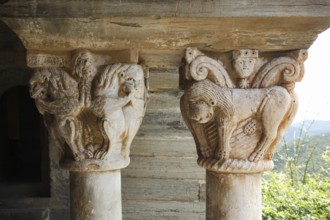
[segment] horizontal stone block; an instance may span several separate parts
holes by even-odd
[[[3,220],[49,220],[49,209],[39,209],[27,208],[25,209],[0,209],[0,219]]]
[[[191,179],[200,180],[205,179],[205,170],[197,165],[196,161],[196,157],[152,157],[136,156],[132,156],[130,165],[126,168],[122,170],[122,176],[125,177],[148,178],[169,179]]]
[[[205,220],[205,202],[194,202],[160,201],[127,201],[123,200],[123,219],[126,220],[161,220]]]
[[[131,156],[160,156],[181,157],[196,157],[196,152],[195,145],[194,141],[192,137],[165,137],[151,136],[147,135],[143,137],[136,137],[133,142],[131,148]]]
[[[198,201],[199,197],[199,189],[200,185],[198,181],[194,180],[186,180],[164,179],[160,179],[138,178],[126,178],[128,177],[122,179],[122,195],[123,199],[130,200],[144,200],[177,201]]]

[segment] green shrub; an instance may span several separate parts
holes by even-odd
[[[275,172],[271,173],[265,173],[263,181],[263,220],[295,220],[300,219],[305,220],[330,220],[330,179],[326,176],[322,177],[321,175],[309,175],[305,183],[299,182],[293,183],[288,175],[284,173],[278,173]]]

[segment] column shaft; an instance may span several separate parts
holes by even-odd
[[[70,172],[70,186],[71,220],[104,220],[108,219],[115,220],[122,220],[121,205],[121,173],[119,169],[114,171],[96,172]]]
[[[230,174],[218,173],[210,171],[207,171],[206,176],[206,220],[260,220],[262,215],[261,204],[261,173],[253,174]]]

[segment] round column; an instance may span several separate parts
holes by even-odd
[[[207,170],[206,175],[206,220],[261,220],[262,214],[261,183],[261,173],[251,174],[232,174],[212,172]]]
[[[115,220],[122,220],[121,195],[121,173],[119,169],[114,171],[94,172],[70,172],[70,198],[71,220],[104,220],[108,219]]]

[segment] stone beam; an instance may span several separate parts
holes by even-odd
[[[149,17],[153,16],[170,17],[196,17],[200,18],[209,17],[288,17],[292,16],[311,17],[329,17],[330,3],[326,0],[302,0],[298,1],[294,0],[280,0],[274,1],[252,0],[228,0],[214,1],[194,0],[186,1],[170,0],[164,1],[134,0],[82,0],[78,1],[74,0],[59,0],[55,1],[49,0],[12,0],[2,5],[1,14],[6,17],[47,17],[51,18],[58,17],[71,17],[75,18],[88,17],[98,18],[103,17]]]
[[[140,65],[129,63],[116,63],[123,58],[124,52],[119,52],[117,58],[114,52],[94,53],[88,50],[77,50],[67,54],[27,52],[27,64],[36,71],[30,81],[30,91],[39,111],[43,116],[46,126],[62,152],[60,163],[61,167],[70,171],[71,218],[78,220],[99,220],[109,218],[117,220],[121,220],[121,192],[120,169],[125,168],[130,162],[129,154],[132,141],[139,128],[145,113],[147,94],[145,83],[145,73]],[[134,54],[127,53],[126,61],[130,61]]]
[[[209,220],[219,219],[223,220],[238,219],[256,220],[261,218],[261,172],[273,169],[272,158],[277,145],[293,119],[298,106],[297,99],[294,90],[295,83],[301,80],[304,74],[304,62],[307,58],[307,50],[297,50],[284,53],[260,56],[259,51],[254,49],[247,49],[235,50],[230,57],[218,56],[213,58],[194,48],[187,48],[185,58],[185,63],[181,70],[181,86],[184,90],[184,94],[181,98],[181,109],[182,115],[195,140],[198,157],[198,164],[207,170],[206,185],[207,211],[206,215]]]
[[[316,38],[318,34],[330,26],[330,3],[322,0],[312,1],[274,1],[203,1],[199,0],[187,1],[94,1],[66,1],[62,0],[54,2],[45,0],[32,1],[15,0],[3,4],[0,10],[1,18],[10,28],[16,32],[28,50],[37,50],[41,49],[53,51],[69,51],[78,48],[92,48],[96,50],[124,50],[133,48],[139,51],[139,62],[151,67],[178,67],[186,47],[197,47],[205,51],[215,51],[226,52],[243,48],[253,48],[262,51],[282,51],[302,48],[307,49]]]

